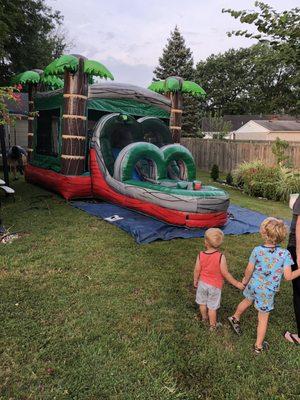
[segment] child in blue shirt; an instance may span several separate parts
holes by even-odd
[[[246,285],[243,294],[245,298],[238,306],[233,316],[228,318],[231,325],[237,334],[241,335],[240,319],[242,315],[253,303],[258,312],[257,338],[254,347],[255,354],[260,354],[262,350],[266,350],[270,347],[264,340],[268,324],[269,314],[274,308],[274,300],[275,294],[279,291],[282,275],[287,280],[291,280],[300,276],[300,269],[292,271],[291,266],[294,264],[289,251],[278,245],[287,237],[287,229],[283,222],[275,218],[268,218],[261,223],[260,233],[264,241],[263,245],[255,247],[251,254],[242,283]]]

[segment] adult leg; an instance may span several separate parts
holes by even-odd
[[[17,168],[15,164],[12,166],[12,171],[14,179],[15,180],[17,180]]]
[[[258,349],[261,349],[262,348],[268,325],[269,315],[269,313],[265,312],[258,312],[258,320],[257,333],[257,337],[255,345]]]
[[[296,340],[296,342],[300,343],[300,290],[300,278],[297,278],[292,281],[293,291],[293,300],[294,310],[298,334],[292,334],[289,332],[287,332],[288,336],[287,338],[285,334],[286,339],[293,342]],[[292,267],[293,270],[296,270],[298,268],[297,263],[296,247],[289,247],[288,249],[290,252],[292,256],[294,263]],[[294,340],[290,337],[293,336]]]
[[[298,333],[298,337],[300,337],[300,278],[295,278],[297,279],[293,280],[293,299],[294,309],[296,321],[297,329]]]

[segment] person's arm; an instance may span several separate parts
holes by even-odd
[[[292,271],[292,265],[294,265],[294,262],[290,253],[287,249],[286,251],[286,254],[284,260],[283,266],[284,270],[284,276],[285,280],[289,281],[294,279],[300,277],[300,269],[298,264],[298,269]]]
[[[298,269],[294,271],[292,271],[291,266],[289,266],[285,267],[284,272],[284,276],[285,280],[290,281],[296,278],[300,277],[300,269],[298,264]]]
[[[296,222],[295,234],[296,236],[296,258],[298,269],[300,268],[300,215],[298,215]]]
[[[221,257],[220,267],[222,275],[228,282],[237,288],[241,290],[245,289],[243,283],[236,280],[231,274],[228,269],[226,258],[223,254]]]
[[[249,262],[245,270],[244,277],[242,280],[242,283],[245,285],[247,285],[249,281],[250,280],[254,270],[254,264],[250,262]]]
[[[194,273],[194,287],[197,288],[201,270],[200,257],[199,255],[198,255],[195,266]]]

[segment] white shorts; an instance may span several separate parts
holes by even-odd
[[[199,281],[198,284],[196,295],[196,303],[199,305],[206,305],[209,309],[216,310],[220,307],[221,298],[221,294],[222,290],[221,289],[211,285],[204,283],[206,282]]]

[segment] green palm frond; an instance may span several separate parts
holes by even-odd
[[[42,74],[40,82],[52,90],[63,88],[64,84],[64,81],[60,78],[56,76],[48,75],[47,76],[43,75]]]
[[[148,89],[159,93],[164,94],[172,92],[177,92],[188,93],[196,97],[205,96],[206,92],[196,83],[191,81],[185,81],[179,77],[171,76],[165,80],[161,80],[156,82],[152,82]]]
[[[66,69],[67,70],[73,72],[77,72],[79,62],[77,57],[72,55],[62,55],[49,64],[45,69],[44,72],[45,75],[62,75]]]
[[[90,75],[94,76],[98,76],[102,78],[114,80],[114,78],[110,71],[102,64],[100,62],[92,60],[85,60],[84,63],[84,72]]]
[[[206,94],[206,93],[197,83],[190,81],[184,81],[182,87],[182,93],[188,93],[193,95],[194,96],[205,96]]]
[[[34,71],[26,71],[24,72],[19,74],[12,78],[12,84],[19,84],[23,85],[30,84],[36,84],[40,82],[40,74]]]
[[[159,80],[161,81],[152,82],[148,88],[148,89],[158,93],[164,94],[166,92],[165,87],[165,81],[163,80]]]

